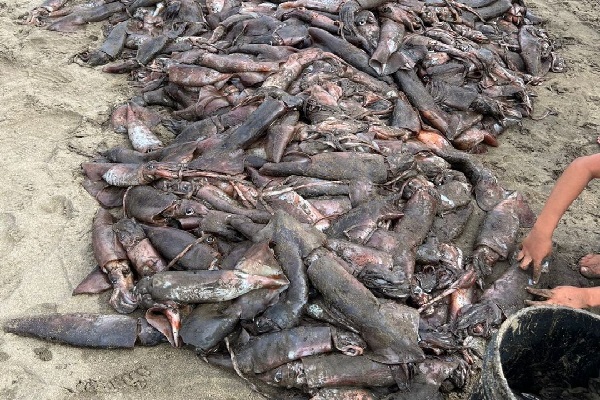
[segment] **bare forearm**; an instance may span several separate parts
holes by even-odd
[[[600,287],[594,287],[590,288],[586,288],[580,289],[585,292],[587,307],[596,307],[600,306]]]
[[[551,237],[561,218],[571,204],[579,195],[587,185],[595,176],[594,171],[590,169],[590,164],[593,160],[587,157],[583,157],[576,160],[567,167],[556,183],[544,207],[539,216],[535,225],[535,229],[546,234]]]

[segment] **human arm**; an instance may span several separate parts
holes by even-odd
[[[567,167],[557,181],[536,222],[528,235],[523,241],[517,257],[520,262],[520,268],[527,269],[533,262],[533,281],[537,282],[540,276],[542,260],[550,254],[552,249],[552,236],[562,216],[591,180],[595,178],[600,178],[600,153],[577,158]]]
[[[533,294],[544,298],[544,300],[540,301],[525,300],[528,305],[560,305],[579,309],[584,308],[588,308],[600,306],[600,287],[584,288],[569,286],[559,286],[552,289],[543,289],[527,288],[528,291]]]

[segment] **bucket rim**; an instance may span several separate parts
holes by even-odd
[[[521,317],[526,314],[535,312],[541,310],[562,310],[591,317],[600,321],[600,315],[581,309],[577,309],[565,306],[553,305],[539,305],[535,306],[529,306],[522,309],[507,318],[501,325],[496,334],[496,338],[492,341],[493,347],[493,363],[499,367],[500,374],[496,377],[500,382],[501,386],[503,386],[510,395],[509,400],[515,400],[517,399],[512,393],[505,376],[502,363],[500,357],[500,345],[508,328],[512,325],[512,321]]]

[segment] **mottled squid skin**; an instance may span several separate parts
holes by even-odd
[[[76,30],[88,23],[101,21],[109,17],[113,14],[124,10],[125,6],[119,2],[112,2],[110,3],[103,4],[90,8],[79,8],[75,9],[70,13],[54,21],[48,25],[47,29],[52,31],[69,32]]]
[[[210,303],[198,305],[191,314],[184,319],[181,330],[181,336],[184,342],[194,346],[197,352],[205,354],[215,347],[238,326],[240,320],[251,320],[275,302],[282,291],[286,289],[286,285],[278,288],[264,288],[254,290],[240,296],[231,302]],[[236,270],[251,274],[274,278],[281,277],[283,273],[281,267],[275,259],[268,241],[262,241],[253,245],[245,251],[242,257],[235,266]]]
[[[413,278],[417,246],[419,246],[425,239],[434,221],[438,205],[438,196],[433,188],[419,188],[414,192],[405,205],[402,211],[404,215],[393,229],[398,238],[399,245],[393,252],[394,271],[397,275],[396,279],[400,283],[399,287],[383,292],[389,295],[403,297],[407,295]]]
[[[272,124],[271,124],[267,130],[267,139],[266,150],[267,160],[275,163],[280,162],[287,146],[293,139],[296,131],[296,125],[300,117],[300,113],[297,111],[290,111]]]
[[[443,158],[450,163],[453,167],[465,174],[474,188],[475,196],[477,203],[482,210],[486,211],[490,211],[501,201],[506,198],[507,194],[506,190],[500,185],[495,175],[478,160],[469,154],[454,149],[450,142],[440,135],[432,131],[421,130],[417,137],[420,142],[424,144],[437,155]]]
[[[179,143],[184,142],[205,140],[227,128],[223,126],[217,117],[215,122],[211,116],[194,122],[181,121],[177,121],[177,127],[180,131],[176,138],[174,139],[173,143]]]
[[[273,385],[280,385],[285,387],[310,388],[308,389],[321,388],[352,387],[368,386],[373,387],[384,387],[396,384],[390,365],[377,362],[365,356],[352,357],[341,354],[332,353],[324,355],[317,355],[303,358],[299,361],[285,364],[272,370],[259,375],[258,378]]]
[[[316,154],[299,161],[294,161],[274,163],[266,163],[258,170],[263,175],[281,176],[300,175],[310,177],[332,180],[351,180],[359,178],[367,179],[376,183],[384,183],[387,179],[387,169],[383,157],[377,154],[340,152],[329,152]],[[353,163],[354,168],[349,169],[344,167],[349,162]]]
[[[271,218],[271,214],[267,211],[256,209],[251,209],[243,207],[239,202],[217,187],[210,184],[206,184],[196,190],[193,197],[206,202],[216,209],[222,211],[247,217],[253,221],[259,223],[267,223]]]
[[[190,199],[183,199],[174,194],[163,192],[151,186],[133,186],[129,188],[125,194],[123,201],[124,215],[129,218],[134,218],[141,222],[153,225],[165,225],[171,220],[180,218],[205,215],[208,211],[207,207],[197,201]]]
[[[345,239],[362,244],[366,243],[377,228],[379,222],[386,220],[394,220],[399,218],[403,215],[400,209],[394,204],[395,198],[381,198],[377,197],[355,207],[347,213],[336,219],[331,225],[327,232],[328,237],[338,239]]]
[[[222,73],[210,68],[195,65],[179,64],[168,65],[166,71],[168,76],[169,82],[179,85],[184,86],[198,87],[208,85],[212,85],[219,82],[225,81],[230,78],[231,78],[232,74],[226,73]]]
[[[284,275],[283,270],[279,262],[275,257],[274,252],[270,247],[271,240],[263,240],[251,245],[235,266],[235,270],[241,271],[246,273],[268,277],[276,278]],[[234,305],[239,309],[240,318],[247,320],[253,319],[276,301],[280,293],[287,289],[287,285],[279,288],[272,288],[258,289],[241,296],[234,301]],[[253,238],[258,237],[258,233]]]
[[[292,46],[273,46],[268,44],[248,43],[242,43],[237,45],[232,46],[227,49],[227,53],[243,53],[252,54],[262,59],[270,61],[284,61],[290,56],[300,51]]]
[[[256,331],[263,332],[294,327],[299,323],[308,302],[309,285],[303,260],[309,253],[323,244],[326,236],[312,227],[301,224],[292,217],[279,210],[269,224],[261,231],[256,239],[261,241],[269,237],[275,244],[275,255],[290,283],[285,293],[281,295],[279,301],[267,309],[262,315],[255,319],[254,324]]]
[[[510,266],[503,275],[499,278],[488,288],[483,293],[479,298],[477,303],[463,305],[457,317],[456,326],[457,331],[465,331],[470,335],[489,337],[492,332],[492,328],[498,327],[504,319],[514,314],[525,306],[525,301],[531,299],[532,295],[525,290],[529,283],[529,274],[515,266]]]
[[[158,35],[158,36],[149,38],[149,39],[142,42],[138,47],[135,59],[139,64],[144,65],[148,64],[156,55],[160,53],[167,44],[170,39],[165,35]]]
[[[419,79],[414,71],[399,70],[394,73],[394,77],[398,84],[406,95],[412,105],[419,111],[420,115],[434,127],[444,134],[447,138],[453,138],[456,134],[452,125],[451,117],[436,104],[433,98]]]
[[[480,95],[476,90],[450,84],[442,80],[433,79],[428,82],[426,87],[436,103],[458,110],[464,111],[468,111],[473,101]],[[457,130],[456,135],[461,134]],[[452,139],[457,140],[454,136]]]
[[[158,138],[135,113],[130,105],[128,105],[127,118],[127,132],[132,145],[134,149],[143,153],[163,147],[163,143]]]
[[[288,107],[284,101],[271,98],[267,98],[262,103],[248,118],[224,140],[223,147],[229,150],[246,149],[253,143],[267,133],[267,129],[271,124],[288,111]]]
[[[339,311],[329,306],[323,298],[319,297],[320,298],[309,300],[309,301],[305,310],[305,314],[314,320],[326,322],[334,327],[340,328],[342,332],[351,332],[357,335],[359,331],[353,326],[351,321]]]
[[[280,2],[282,3],[278,6],[283,9],[302,8],[313,9],[319,11],[331,13],[337,13],[344,2],[341,0],[328,0],[324,1],[314,0],[295,0],[297,1],[292,1]]]
[[[391,56],[400,48],[405,31],[404,26],[388,18],[382,18],[382,21],[378,44],[369,61],[369,65],[381,75],[386,75],[395,72],[401,65],[388,65]]]
[[[322,29],[335,35],[339,30],[339,26],[336,21],[324,13],[318,11],[301,8],[295,8],[288,11],[284,11],[280,18],[283,20],[294,18],[299,19],[314,27]]]
[[[78,313],[74,314],[53,314],[33,316],[9,320],[4,325],[4,331],[23,336],[32,336],[45,340],[80,347],[107,348],[132,348],[137,344],[148,346],[157,345],[163,341],[162,335],[154,329],[142,318],[137,318],[121,315],[110,315]]]
[[[165,259],[170,262],[177,257],[176,268],[187,270],[206,270],[214,267],[220,258],[219,252],[209,245],[199,240],[199,238],[188,232],[180,229],[168,227],[148,226],[144,225],[144,230],[153,245]]]
[[[150,161],[142,164],[134,163],[115,164],[102,175],[102,179],[111,185],[115,186],[124,187],[140,185],[146,185],[162,177],[168,177],[177,176],[178,172],[182,168],[168,163],[159,163],[154,161]]]
[[[244,168],[242,154],[241,150],[246,149],[265,135],[269,126],[281,116],[291,109],[301,104],[300,100],[284,94],[284,99],[280,100],[269,97],[264,100],[241,124],[225,137],[221,143],[209,149],[189,164],[189,168],[203,170],[222,172],[233,174],[242,173]]]
[[[94,181],[88,178],[83,181],[82,185],[87,192],[95,198],[102,207],[107,208],[120,207],[123,203],[123,199],[126,189],[121,187],[115,187],[103,181]]]
[[[84,52],[78,55],[81,60],[86,64],[90,66],[96,66],[105,64],[117,58],[121,53],[124,47],[127,34],[127,21],[123,21],[114,26],[101,46],[97,50]]]
[[[239,309],[231,306],[231,302],[227,301],[221,302],[198,304],[190,314],[186,316],[182,323],[179,333],[183,342],[188,345],[193,346],[198,354],[209,354],[213,348],[217,347],[222,340],[236,329],[239,323],[240,317]]]
[[[327,248],[335,252],[346,261],[357,268],[357,274],[360,274],[361,270],[368,265],[373,265],[385,269],[392,269],[393,265],[393,257],[387,252],[377,250],[371,247],[361,245],[344,240],[338,239],[329,239],[325,245]]]
[[[500,16],[510,9],[512,4],[510,0],[497,0],[486,5],[479,7],[473,9],[477,14],[477,19],[480,17],[485,20]],[[465,14],[469,14],[470,12],[466,10]]]
[[[514,192],[505,199],[496,205],[486,216],[484,220],[474,244],[475,248],[473,255],[473,263],[480,273],[484,276],[491,274],[492,268],[497,260],[503,260],[508,258],[510,252],[514,249],[519,228],[531,227],[535,220],[535,216],[521,193]]]
[[[361,283],[343,268],[327,250],[319,249],[312,254],[309,261],[308,274],[311,282],[323,296],[326,302],[346,316],[359,331],[371,350],[369,357],[379,362],[394,364],[420,361],[424,359],[423,353],[416,343],[417,339],[418,317],[415,309],[392,302],[380,301]]]
[[[114,223],[114,219],[110,213],[103,209],[99,209],[94,218],[92,226],[92,241],[95,259],[103,272],[106,273],[113,287],[113,292],[109,301],[115,310],[121,313],[132,313],[137,307],[137,301],[131,292],[134,282],[133,274],[130,268],[126,252],[118,240],[112,228]]]
[[[550,70],[549,54],[544,54],[544,52],[549,53],[550,42],[539,34],[534,26],[526,25],[522,25],[519,31],[519,44],[521,48],[520,54],[524,62],[527,69],[527,72],[534,76],[543,76]],[[544,50],[544,46],[548,47]]]
[[[275,62],[257,62],[237,54],[219,55],[206,52],[201,54],[195,62],[196,64],[213,69],[222,73],[243,72],[262,72],[271,73],[279,71],[279,63]]]
[[[231,300],[253,290],[264,288],[278,288],[288,285],[289,281],[283,276],[275,278],[247,274],[240,271],[216,270],[201,270],[197,271],[164,271],[142,279],[137,284],[135,290],[138,297],[146,302],[148,297],[157,302],[170,300],[183,303],[193,303],[215,302]]]
[[[333,35],[326,31],[318,28],[314,28],[310,27],[308,31],[314,41],[327,48],[328,51],[341,58],[355,68],[374,77],[381,78],[379,74],[369,63],[370,56],[365,51],[338,37]]]
[[[300,326],[293,328],[263,334],[253,338],[247,343],[234,351],[234,356],[240,370],[244,373],[253,373],[257,374],[265,372],[284,364],[307,356],[330,352],[333,350],[331,328],[327,326]]]
[[[407,129],[414,133],[421,131],[421,123],[418,112],[414,109],[404,94],[402,94],[396,99],[394,107],[390,120],[390,125],[394,127]]]
[[[358,388],[325,388],[318,391],[310,400],[377,400],[378,398],[375,394],[370,391],[366,389]]]
[[[113,225],[113,229],[116,234],[119,241],[126,250],[128,258],[132,263],[138,275],[142,277],[151,275],[157,272],[163,271],[167,269],[167,264],[157,251],[152,245],[150,241],[147,237],[141,225],[137,223],[134,219],[121,219]]]
[[[445,359],[428,359],[420,363],[415,366],[414,376],[411,376],[411,381],[410,390],[405,391],[401,391],[393,395],[393,400],[440,400],[445,399],[441,389],[442,385],[449,385],[457,389],[463,387],[465,382],[461,378],[461,374],[465,374],[466,370],[463,361],[451,358]]]
[[[286,192],[272,196],[264,197],[266,202],[274,209],[283,210],[300,222],[309,224],[322,231],[328,228],[330,224],[328,219],[316,208],[308,201],[294,191],[288,191]]]

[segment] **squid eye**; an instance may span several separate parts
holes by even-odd
[[[182,190],[187,191],[189,190],[191,185],[190,184],[189,182],[182,182],[180,187],[181,187]]]
[[[206,239],[206,243],[209,244],[211,244],[215,242],[215,238],[211,236],[208,236]]]
[[[278,370],[275,374],[274,378],[275,382],[279,383],[280,382],[283,380],[283,374],[281,370]]]
[[[185,215],[190,216],[194,214],[195,213],[193,208],[189,207],[185,209]]]
[[[366,24],[366,20],[362,19],[358,21],[358,25],[361,26],[365,25]]]

